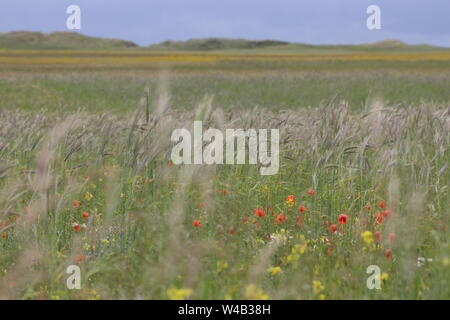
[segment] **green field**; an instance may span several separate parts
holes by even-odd
[[[304,51],[287,55],[264,50],[261,56],[243,52],[191,53],[176,54],[139,49],[132,52],[35,52],[0,51],[0,298],[45,299],[450,299],[450,269],[449,208],[449,154],[450,59],[447,53],[420,53],[419,57],[398,51],[382,59],[375,52],[359,52],[343,57],[331,47],[325,56],[317,52],[305,58]],[[256,165],[172,165],[170,134],[175,128],[190,128],[194,120],[203,120],[206,128],[275,128],[280,130],[280,173],[262,177]],[[81,290],[68,290],[66,268],[73,264],[81,267]],[[373,264],[381,268],[381,290],[367,288],[367,268]]]

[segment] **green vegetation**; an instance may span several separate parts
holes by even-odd
[[[357,73],[338,73],[320,74],[309,73],[297,75],[269,75],[253,76],[200,74],[196,75],[181,75],[169,77],[168,86],[171,96],[171,104],[175,109],[190,110],[194,109],[198,101],[205,95],[214,95],[214,104],[226,109],[239,108],[250,109],[256,106],[273,110],[290,109],[295,110],[306,107],[314,107],[327,103],[331,100],[348,101],[352,109],[361,110],[367,103],[376,98],[393,105],[418,105],[424,101],[445,105],[450,99],[450,75],[432,74],[405,75],[387,72]],[[152,77],[144,76],[136,78],[124,75],[119,75],[112,78],[99,75],[47,76],[22,77],[14,79],[0,79],[0,90],[1,94],[0,107],[6,109],[16,108],[30,110],[43,109],[57,111],[68,111],[82,109],[99,112],[106,110],[125,112],[136,107],[145,88],[150,88],[152,103],[159,86],[160,77],[157,75]]]
[[[133,42],[124,40],[100,38],[87,36],[73,32],[56,32],[48,34],[39,32],[19,31],[12,31],[14,32],[0,33],[0,49],[73,49],[77,50],[86,49],[108,49],[131,48],[138,46]]]
[[[419,299],[450,299],[450,284],[449,147],[450,59],[446,48],[435,52],[425,46],[412,48],[401,43],[389,41],[339,56],[340,49],[351,51],[351,47],[280,44],[216,39],[164,44],[169,53],[144,48],[136,50],[0,51],[0,299]],[[174,129],[190,129],[194,120],[203,120],[204,128],[280,129],[280,173],[261,177],[258,165],[173,165],[171,134]],[[0,42],[10,48],[64,48],[60,41],[26,41]],[[81,268],[81,290],[68,290],[66,269],[72,264]],[[381,290],[367,288],[367,267],[379,266]],[[111,42],[100,45],[94,41],[91,48],[107,49]],[[189,48],[208,52],[182,52],[188,43]],[[289,53],[300,48],[310,54]],[[388,48],[395,54],[386,54],[378,48]],[[325,55],[311,51],[330,50]],[[270,50],[282,47],[285,53]],[[129,45],[113,41],[118,47]]]
[[[248,49],[258,49],[271,48],[290,44],[288,42],[272,40],[255,40],[237,39],[215,38],[206,38],[204,39],[192,39],[185,41],[167,41],[157,44],[151,45],[147,48],[157,50],[181,50],[194,51],[217,50],[225,50]]]
[[[51,299],[333,299],[449,299],[450,244],[448,234],[449,129],[447,109],[429,103],[418,106],[388,106],[376,101],[355,113],[344,103],[332,103],[327,106],[276,113],[266,109],[242,110],[238,108],[222,110],[205,98],[194,111],[171,110],[166,92],[161,91],[156,104],[148,108],[145,102],[123,115],[110,115],[108,108],[101,115],[84,112],[39,113],[14,109],[0,111],[0,209],[0,298]],[[276,128],[280,130],[280,172],[272,176],[261,176],[256,165],[176,166],[170,162],[171,143],[169,139],[173,129],[189,127],[194,119],[201,119],[212,128]],[[68,290],[66,268],[75,264],[81,267],[81,290]],[[366,269],[373,264],[380,268],[381,290],[368,290]]]
[[[396,40],[389,39],[373,43],[349,45],[350,44],[332,45],[323,45],[289,42],[269,39],[263,40],[232,39],[226,38],[205,38],[191,39],[184,41],[174,41],[168,40],[163,42],[141,47],[133,42],[125,40],[92,37],[73,32],[56,32],[48,34],[39,32],[21,31],[11,31],[13,32],[0,33],[0,49],[34,49],[38,50],[47,49],[103,50],[135,48],[139,47],[144,50],[185,51],[225,51],[229,50],[274,51],[315,52],[331,52],[356,51],[383,52],[388,51],[392,52],[425,51],[449,51],[450,48],[439,47],[425,44],[412,45]]]

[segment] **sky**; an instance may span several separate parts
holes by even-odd
[[[364,43],[388,39],[396,39],[411,43],[426,43],[450,47],[450,0],[222,0],[45,0],[0,0],[0,32],[22,30],[48,32],[59,31],[67,31],[66,22],[68,15],[65,9],[70,5],[78,5],[81,10],[81,28],[78,32],[92,36],[116,38],[131,40],[143,46],[167,40],[186,40],[192,38],[217,37],[254,39],[270,39],[318,44],[343,44]],[[369,15],[365,11],[369,5],[378,5],[381,10],[381,30],[369,30],[365,24]]]

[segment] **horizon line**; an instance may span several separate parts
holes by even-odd
[[[117,37],[91,35],[77,31],[60,30],[48,32],[29,30],[11,30],[9,31],[0,31],[0,35],[10,33],[19,32],[40,33],[46,35],[50,35],[56,33],[62,33],[77,34],[88,37],[93,38],[106,39],[110,39],[130,42],[141,48],[150,47],[148,46],[157,45],[168,41],[177,42],[186,42],[191,40],[212,39],[240,40],[253,41],[273,41],[284,42],[287,44],[298,44],[318,46],[347,46],[362,45],[375,44],[384,42],[389,41],[396,41],[409,46],[426,46],[450,49],[450,46],[435,45],[427,43],[410,43],[400,39],[386,38],[385,39],[371,42],[349,43],[315,43],[301,42],[286,40],[282,40],[267,38],[251,38],[214,36],[204,37],[191,37],[184,40],[175,40],[169,39],[144,45],[141,45],[135,41]]]

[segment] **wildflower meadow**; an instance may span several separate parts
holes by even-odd
[[[169,318],[175,314],[184,319],[251,316],[257,320],[286,311],[302,316],[306,302],[278,300],[450,300],[450,92],[449,1],[387,0],[219,1],[196,0],[146,1],[2,1],[0,8],[0,300],[157,300],[139,304],[59,302],[42,311],[64,317],[67,312],[90,315],[87,305],[128,317],[138,304],[151,318],[159,311]],[[354,311],[345,301],[312,303],[314,314]],[[365,312],[389,313],[384,306],[364,302]],[[37,310],[32,308],[5,307],[1,310]],[[418,309],[436,311],[434,307],[419,305]]]
[[[195,110],[173,110],[168,91],[155,92],[154,103],[143,103],[124,113],[78,111],[74,113],[1,109],[0,153],[1,159],[0,298],[43,299],[439,299],[449,298],[448,180],[449,115],[446,106],[430,103],[396,106],[374,101],[361,110],[352,110],[346,101],[336,101],[316,107],[278,112],[256,107],[245,110],[220,108],[211,96],[200,100]],[[170,156],[173,145],[169,135],[175,128],[190,128],[193,120],[202,120],[205,127],[224,128],[276,128],[280,130],[280,167],[277,175],[260,175],[260,164],[174,165]],[[79,266],[80,279],[76,290],[68,289],[68,266]],[[377,273],[369,272],[374,265]]]

